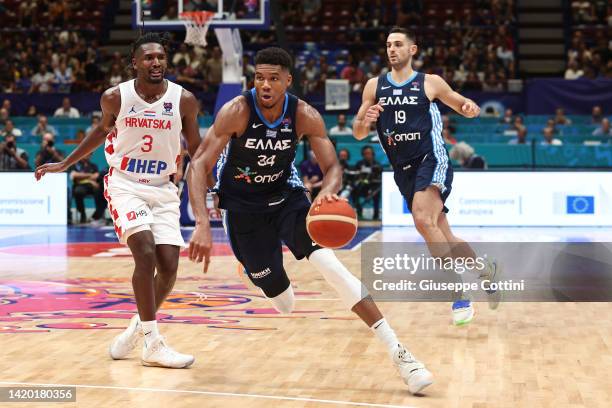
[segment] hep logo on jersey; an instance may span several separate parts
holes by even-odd
[[[148,215],[146,210],[144,209],[142,209],[138,211],[131,211],[126,214],[128,221],[132,221],[137,219],[139,217],[144,217]]]
[[[168,164],[164,161],[158,160],[136,159],[130,158],[126,156],[122,158],[122,160],[120,168],[122,171],[126,171],[136,173],[157,174],[158,175],[165,170],[168,169]]]

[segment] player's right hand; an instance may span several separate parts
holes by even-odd
[[[197,224],[190,240],[189,247],[189,259],[194,262],[201,263],[204,259],[204,268],[203,272],[207,273],[210,262],[210,255],[212,247],[212,239],[209,221],[207,220],[203,223]]]
[[[369,123],[377,121],[380,115],[381,114],[379,113],[384,111],[384,109],[380,103],[370,106],[367,110],[365,116],[365,121]]]
[[[35,171],[35,176],[36,180],[40,180],[46,173],[57,173],[65,171],[67,167],[64,161],[60,161],[62,162],[44,164],[38,167]]]

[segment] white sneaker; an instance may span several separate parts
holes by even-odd
[[[500,282],[502,273],[502,267],[500,263],[496,260],[492,260],[488,262],[488,269],[484,274],[479,276],[479,279],[484,280],[484,279],[488,280],[492,283]],[[486,290],[487,297],[489,308],[493,310],[497,309],[500,303],[502,296],[502,290]]]
[[[142,332],[138,313],[132,317],[128,326],[123,332],[114,338],[109,347],[109,353],[111,357],[116,360],[121,359],[125,359],[129,354],[137,345],[142,335]]]
[[[158,336],[147,347],[146,342],[142,353],[142,364],[146,366],[152,366],[170,368],[186,368],[193,364],[195,358],[191,355],[183,354],[176,351],[169,347],[162,336]]]
[[[433,375],[425,368],[424,364],[420,362],[399,343],[393,353],[393,361],[400,373],[400,375],[407,386],[410,393],[414,394],[418,393],[433,383]]]
[[[468,299],[464,299],[453,302],[452,311],[453,323],[458,326],[467,324],[467,323],[471,322],[474,316],[474,309],[470,300]]]

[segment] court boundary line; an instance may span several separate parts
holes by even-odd
[[[380,229],[373,232],[365,238],[361,240],[358,244],[351,248],[349,251],[356,251],[361,248],[362,243],[367,242],[373,239],[377,234],[381,234],[381,230]]]
[[[277,400],[293,401],[312,402],[328,404],[389,408],[417,408],[412,406],[382,404],[336,400],[317,399],[302,397],[276,396],[272,395],[254,394],[207,391],[166,389],[160,388],[136,387],[108,386],[101,385],[73,384],[40,383],[24,382],[0,381],[0,385],[38,386],[39,387],[72,387],[81,388],[121,390],[147,392],[155,392],[176,393],[191,394],[208,395],[226,397],[240,397],[255,398]]]

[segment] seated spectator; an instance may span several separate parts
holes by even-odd
[[[581,69],[580,69],[576,60],[572,60],[568,63],[568,67],[565,72],[564,77],[566,80],[572,80],[577,79],[583,76],[585,72]]]
[[[85,129],[85,133],[88,134],[95,128],[99,125],[100,121],[100,117],[96,115],[91,117],[91,124]]]
[[[120,83],[124,81],[124,78],[120,68],[119,64],[113,64],[110,71],[108,75],[108,86],[111,87],[117,86]]]
[[[550,118],[549,120],[548,118],[545,128],[551,128],[553,132],[555,135],[559,133],[559,131],[556,126],[555,120],[554,118]]]
[[[320,72],[315,64],[316,62],[314,58],[310,58],[307,63],[302,69],[300,75],[304,85],[303,88],[303,93],[305,94],[313,92],[317,82]]]
[[[516,115],[513,122],[506,130],[504,130],[503,134],[507,136],[513,136],[517,135],[520,129],[525,127],[523,120],[523,119],[520,115]]]
[[[451,159],[459,162],[462,167],[468,169],[486,169],[487,165],[485,159],[478,155],[476,155],[474,150],[471,146],[464,142],[459,142],[451,149],[449,154]]]
[[[5,99],[2,104],[2,109],[6,109],[7,112],[9,116],[11,115],[11,111],[12,107],[11,101],[9,99]]]
[[[55,136],[59,135],[57,131],[53,126],[48,124],[48,120],[46,116],[42,114],[38,116],[38,122],[36,126],[31,130],[30,134],[33,136],[42,136],[44,133],[49,132]]]
[[[303,161],[300,165],[300,172],[302,176],[302,180],[306,189],[310,192],[312,201],[317,196],[321,188],[323,179],[323,174],[319,166],[316,158],[314,153],[311,149],[309,152],[309,159]]]
[[[544,139],[541,143],[541,145],[561,145],[563,144],[561,140],[556,138],[554,138],[554,129],[550,127],[546,127],[543,129],[543,133]]]
[[[41,148],[37,153],[35,159],[35,163],[36,167],[40,166],[40,165],[49,163],[58,162],[64,159],[64,155],[62,151],[55,148],[55,138],[53,134],[49,132],[45,132],[42,137]]]
[[[339,195],[344,198],[349,198],[353,187],[354,181],[354,177],[356,173],[352,168],[349,163],[350,157],[350,152],[346,149],[341,149],[338,153],[338,159],[341,166],[343,170],[343,179],[342,187],[340,191]]]
[[[527,133],[527,127],[523,127],[518,130],[517,135],[517,136],[509,141],[508,144],[516,145],[517,144],[527,144],[527,139],[526,141]]]
[[[506,108],[504,115],[500,121],[500,123],[509,125],[512,123],[513,119],[513,113],[512,109],[508,108],[507,110]]]
[[[54,72],[54,82],[56,89],[57,93],[70,93],[72,85],[75,80],[72,70],[72,68],[67,66],[66,62],[61,62]]]
[[[9,112],[4,108],[0,108],[0,124],[4,126],[9,119]]]
[[[19,137],[23,134],[21,130],[17,128],[15,128],[12,120],[8,119],[5,124],[4,130],[0,131],[0,137],[4,138],[8,135],[11,135],[15,137]]]
[[[347,123],[346,114],[339,114],[337,117],[337,125],[329,129],[329,137],[342,136],[352,136],[352,128],[346,125]]]
[[[92,217],[93,223],[98,224],[104,221],[104,215],[106,208],[106,201],[103,194],[103,184],[102,177],[96,165],[90,161],[91,154],[78,161],[71,169],[70,177],[73,182],[73,196],[76,202],[77,210],[80,216],[80,223],[87,223],[84,202],[84,198],[88,195],[92,195],[94,198],[96,209]]]
[[[592,108],[592,116],[591,123],[594,124],[600,124],[604,116],[603,115],[602,110],[600,106],[597,105]]]
[[[374,212],[373,217],[374,220],[379,220],[381,190],[382,180],[382,166],[375,160],[373,147],[369,146],[364,146],[361,152],[362,156],[362,160],[358,161],[354,167],[355,172],[357,173],[353,188],[351,192],[351,199],[356,209],[358,217],[362,217],[363,212],[361,199],[367,200],[372,199]]]
[[[343,169],[344,170],[350,167],[349,161],[350,159],[350,152],[346,149],[341,149],[338,153],[338,159],[340,164]]]
[[[612,136],[612,130],[610,127],[610,122],[608,118],[603,118],[601,121],[600,126],[593,131],[592,134],[594,136]]]
[[[363,72],[358,66],[357,62],[351,57],[348,65],[342,69],[340,76],[342,78],[348,80],[352,91],[356,92],[360,92],[364,83],[367,78]]]
[[[573,123],[570,119],[565,116],[563,108],[557,108],[556,110],[556,114],[554,119],[554,123],[557,125],[570,125]]]
[[[71,106],[71,102],[69,97],[63,98],[62,106],[55,111],[54,117],[73,118],[79,118],[80,114],[78,110]]]
[[[31,81],[32,85],[30,89],[30,93],[37,93],[35,92],[43,93],[47,93],[52,91],[52,85],[55,77],[52,73],[48,71],[46,64],[40,64],[38,72],[32,76]]]
[[[7,135],[2,143],[0,143],[0,171],[25,171],[30,170],[27,153],[22,149],[17,146],[15,138],[13,135]]]
[[[27,109],[26,116],[29,117],[34,117],[38,115],[38,112],[36,106],[32,105]]]
[[[451,145],[455,145],[457,142],[456,138],[453,136],[450,130],[450,128],[443,128],[442,133],[443,138],[445,143]]]

